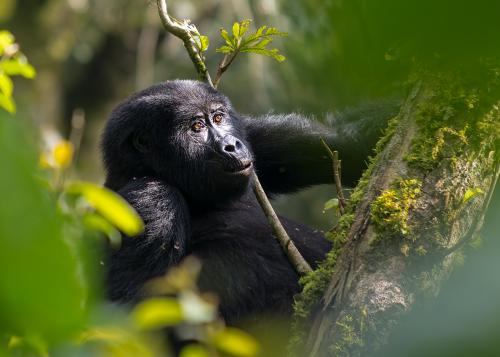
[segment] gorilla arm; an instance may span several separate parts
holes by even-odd
[[[327,126],[299,114],[275,115],[267,115],[257,118],[243,117],[248,139],[254,152],[256,170],[264,189],[269,193],[287,193],[312,185],[326,183],[333,183],[333,176],[331,160],[320,141],[320,138],[324,139],[332,149],[339,151],[339,157],[342,162],[342,182],[348,186],[355,185],[365,167],[365,163],[380,135],[383,127],[387,124],[387,120],[397,114],[399,106],[392,103],[368,105],[352,111],[345,112],[341,115],[331,115],[326,118]]]
[[[146,281],[154,277],[164,274],[168,267],[178,262],[185,255],[187,240],[190,228],[190,219],[187,205],[181,193],[176,189],[156,179],[142,178],[131,181],[118,192],[135,208],[145,223],[145,232],[139,236],[131,238],[124,235],[121,248],[110,252],[110,256],[107,261],[108,277],[108,293],[111,299],[125,302],[137,299],[142,295],[141,288]]]

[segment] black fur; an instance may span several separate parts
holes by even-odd
[[[356,180],[379,132],[376,122],[354,116],[344,123],[333,116],[329,119],[333,129],[296,114],[282,115],[268,115],[258,118],[242,117],[234,110],[226,97],[202,82],[177,80],[160,84],[133,95],[114,110],[107,124],[102,143],[107,175],[106,186],[120,193],[139,212],[147,227],[140,237],[132,238],[124,237],[122,249],[112,252],[108,260],[108,288],[111,299],[125,302],[140,299],[143,295],[142,286],[147,280],[160,275],[185,256],[192,254],[201,259],[203,265],[199,283],[201,288],[218,294],[221,301],[220,312],[229,323],[262,313],[290,313],[293,295],[299,291],[297,276],[278,244],[250,188],[250,170],[256,170],[268,194],[292,192],[308,186],[332,181],[331,164],[318,138],[323,138],[339,151],[344,163],[343,178],[349,184]],[[282,222],[303,255],[313,266],[324,257],[330,246],[320,233],[284,218]],[[191,125],[201,121],[202,130],[196,132]],[[217,113],[223,118],[219,124],[214,121]],[[361,127],[363,140],[357,139]]]

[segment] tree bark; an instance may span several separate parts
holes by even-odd
[[[385,343],[401,317],[411,309],[413,304],[424,296],[434,295],[438,292],[440,283],[451,273],[456,256],[477,234],[481,226],[486,208],[499,176],[499,98],[495,71],[486,69],[482,72],[486,78],[478,84],[477,76],[470,81],[464,73],[454,72],[440,73],[419,71],[414,77],[411,91],[386,135],[379,144],[370,168],[351,197],[351,218],[348,225],[336,232],[337,246],[344,245],[339,253],[331,254],[328,263],[305,279],[304,293],[298,300],[298,325],[302,332],[302,337],[295,337],[295,347],[300,344],[306,348],[299,355],[316,356],[357,356],[372,352]],[[322,295],[314,297],[314,291],[322,291]],[[303,311],[308,304],[309,310]]]

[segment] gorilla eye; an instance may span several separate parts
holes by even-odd
[[[202,122],[198,121],[193,124],[192,123],[191,129],[196,132],[198,132],[202,130],[204,126]]]
[[[222,114],[216,114],[213,118],[213,122],[217,124],[221,123],[221,122],[223,118]]]

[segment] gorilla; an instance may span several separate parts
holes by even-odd
[[[110,252],[106,265],[108,294],[111,300],[134,303],[144,297],[143,285],[152,278],[162,275],[185,256],[194,255],[203,263],[198,283],[201,290],[215,292],[220,300],[220,314],[230,325],[246,318],[271,314],[290,314],[294,295],[299,292],[298,276],[284,254],[251,190],[251,174],[255,169],[267,194],[272,195],[288,193],[313,185],[333,182],[331,162],[320,141],[321,137],[338,151],[344,163],[341,176],[347,185],[354,183],[362,171],[364,159],[370,154],[384,121],[372,121],[373,113],[348,113],[342,117],[330,116],[328,127],[298,114],[278,115],[269,114],[257,118],[238,114],[226,97],[205,83],[189,80],[173,80],[150,87],[133,95],[118,106],[111,114],[102,138],[102,152],[107,173],[105,186],[119,193],[133,206],[145,222],[145,231],[137,238],[124,237],[121,248]],[[313,268],[323,259],[330,246],[321,233],[303,225],[281,217],[283,225],[300,251]],[[371,112],[379,112],[376,106]]]

